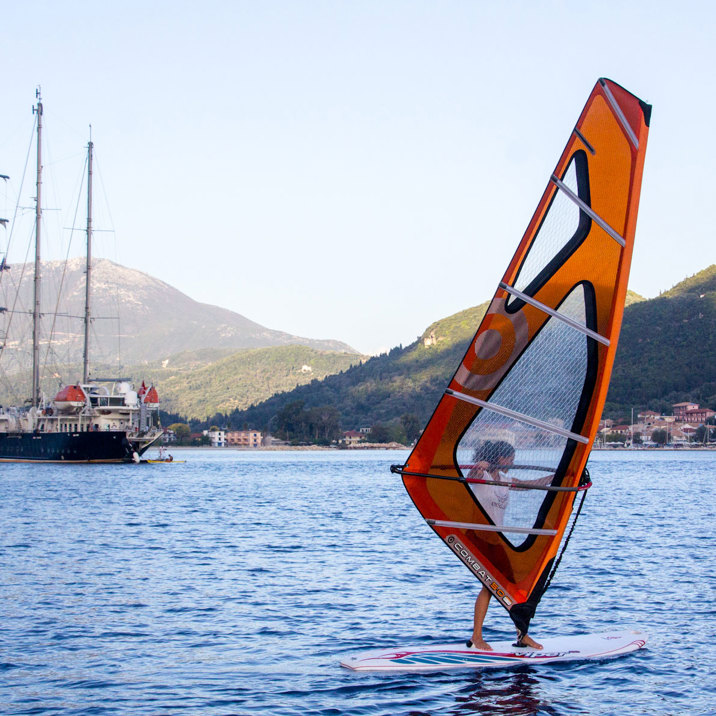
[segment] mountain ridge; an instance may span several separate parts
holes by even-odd
[[[93,325],[91,351],[96,362],[112,363],[117,349],[117,315],[120,319],[119,341],[122,365],[154,361],[159,356],[166,357],[188,350],[199,350],[207,347],[241,349],[297,344],[317,349],[358,354],[356,350],[341,341],[304,338],[265,327],[232,310],[196,301],[172,286],[142,271],[128,268],[103,258],[93,260],[92,274]],[[84,313],[84,259],[77,258],[66,261],[42,262],[43,287],[48,283],[49,289],[43,289],[41,311],[48,317],[56,312],[51,297],[62,293],[61,316],[54,321],[54,343],[58,345],[56,362],[67,364],[81,361],[83,323],[79,319]],[[16,308],[7,347],[20,353],[29,351],[29,327],[32,302],[32,269],[30,264],[18,264],[1,273],[0,294],[3,306]],[[19,284],[19,304],[14,304],[12,295]]]
[[[299,386],[319,381],[330,375],[342,372],[367,359],[367,357],[345,352],[323,351],[301,345],[287,345],[229,351],[219,349],[185,353],[161,362],[132,368],[128,371],[136,384],[141,380],[143,374],[149,373],[154,383],[159,387],[162,410],[177,415],[191,415],[194,419],[207,420],[214,415],[248,407],[278,393],[284,393]]]

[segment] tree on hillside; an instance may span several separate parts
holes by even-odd
[[[714,441],[716,437],[716,431],[713,427],[705,425],[699,425],[694,434],[694,441],[698,443],[705,443]]]
[[[368,441],[375,443],[385,443],[396,442],[404,445],[407,441],[405,430],[402,424],[393,422],[394,423],[377,423],[373,425],[368,436]]]
[[[190,430],[189,426],[185,423],[173,423],[167,428],[175,433],[178,443],[181,443],[190,438]]]
[[[662,446],[666,444],[668,436],[666,430],[660,429],[656,429],[658,430],[654,430],[651,436],[652,441],[658,445]]]
[[[309,443],[326,445],[338,439],[340,435],[340,414],[335,406],[321,406],[304,409],[305,402],[301,400],[297,400],[285,405],[276,416],[277,429],[276,434],[280,437],[293,443]]]
[[[289,403],[284,406],[277,415],[277,433],[282,439],[289,440],[298,440],[303,430],[303,417],[305,401],[301,400],[297,400]]]
[[[408,442],[413,443],[419,436],[423,427],[420,421],[416,415],[412,413],[407,413],[402,415],[401,422],[403,428]]]
[[[377,423],[372,426],[368,437],[368,441],[374,443],[386,443],[391,441],[391,431],[388,425],[381,423]]]
[[[340,416],[338,410],[333,406],[323,406],[309,409],[305,417],[306,428],[310,434],[313,441],[318,444],[329,444],[340,437]]]

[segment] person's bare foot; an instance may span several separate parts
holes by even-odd
[[[470,648],[481,651],[492,651],[492,647],[486,642],[483,639],[475,640],[474,637],[471,641],[471,646]]]
[[[529,635],[524,635],[521,640],[520,646],[525,647],[532,648],[538,650],[542,650],[544,646],[534,641]]]

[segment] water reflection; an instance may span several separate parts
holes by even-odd
[[[532,716],[538,714],[557,714],[558,710],[551,707],[541,695],[541,681],[536,678],[531,667],[523,667],[517,670],[494,672],[477,672],[463,689],[463,693],[456,696],[456,705],[447,712],[451,714],[503,714],[513,716]]]

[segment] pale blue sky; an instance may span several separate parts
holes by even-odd
[[[716,260],[711,215],[716,164],[713,138],[716,13],[712,2],[391,2],[278,2],[91,2],[4,2],[0,35],[3,101],[0,116],[0,172],[14,177],[9,190],[0,189],[0,214],[12,210],[11,192],[19,181],[30,136],[35,85],[42,84],[48,145],[47,207],[68,207],[76,190],[89,122],[93,127],[100,174],[116,233],[98,236],[98,253],[161,278],[197,300],[230,308],[264,325],[307,337],[340,339],[367,353],[413,341],[431,322],[490,298],[517,244],[596,78],[607,76],[654,105],[630,288],[651,297]],[[60,240],[49,237],[45,257],[58,256]],[[15,261],[25,240],[16,237],[10,254]],[[96,226],[109,226],[109,217],[97,216]],[[52,218],[59,231],[69,219]]]

